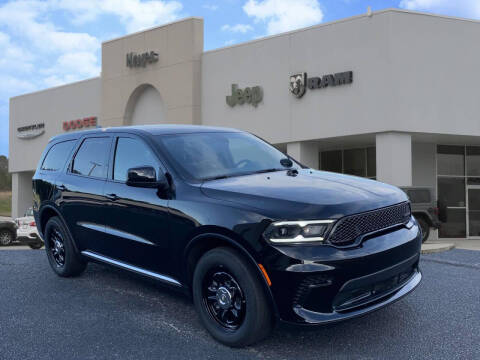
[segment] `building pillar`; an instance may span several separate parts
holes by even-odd
[[[32,183],[33,172],[16,172],[12,174],[12,218],[15,218],[23,216],[27,209],[32,206],[33,202]]]
[[[397,186],[412,186],[412,147],[411,134],[389,132],[376,134],[376,168],[377,180]]]
[[[314,169],[318,169],[319,165],[319,151],[318,144],[310,142],[296,142],[292,143],[287,143],[287,154],[304,165]]]

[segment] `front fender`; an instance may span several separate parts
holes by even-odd
[[[186,284],[190,284],[190,274],[193,273],[194,269],[191,264],[187,263],[190,258],[191,253],[197,249],[205,250],[202,254],[206,251],[218,246],[229,246],[235,249],[241,253],[253,267],[261,280],[264,290],[266,291],[269,302],[273,309],[277,320],[279,317],[277,307],[269,285],[259,266],[259,259],[255,259],[253,255],[246,249],[249,247],[248,242],[239,239],[235,240],[233,238],[237,238],[236,234],[231,234],[227,235],[228,230],[224,229],[219,231],[213,232],[205,232],[197,235],[191,239],[185,248],[182,258],[184,263],[182,267],[184,270],[183,276]],[[211,244],[204,244],[208,241]]]

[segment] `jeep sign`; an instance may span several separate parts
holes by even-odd
[[[237,84],[232,84],[231,88],[231,92],[232,92],[230,96],[226,96],[226,102],[229,106],[233,107],[237,104],[242,105],[245,103],[250,104],[256,107],[258,103],[262,101],[263,97],[263,92],[261,86],[247,87],[244,89],[239,89]]]

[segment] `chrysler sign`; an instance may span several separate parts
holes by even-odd
[[[41,135],[45,132],[45,124],[43,123],[36,123],[38,124],[34,124],[17,128],[17,137],[23,139],[29,139],[37,137]]]
[[[301,73],[295,74],[290,76],[289,89],[292,94],[298,98],[302,97],[306,91],[307,88],[312,90],[349,84],[353,82],[353,71],[345,71],[347,72],[342,72],[315,77],[307,77],[307,73]]]

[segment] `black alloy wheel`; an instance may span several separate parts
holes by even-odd
[[[204,326],[216,340],[228,346],[237,347],[247,346],[263,339],[269,334],[273,326],[272,306],[266,289],[267,285],[260,271],[238,251],[228,247],[221,247],[210,250],[199,259],[194,271],[192,285],[193,300],[198,314]]]
[[[203,301],[211,316],[222,326],[228,330],[235,330],[239,328],[243,322],[245,315],[245,310],[246,306],[245,299],[243,292],[237,282],[231,274],[220,265],[217,269],[213,269],[204,277],[203,292]]]
[[[51,233],[48,240],[49,242],[49,248],[52,256],[55,262],[56,266],[61,267],[65,266],[65,249],[64,240],[62,234],[57,230],[59,229],[54,228]]]
[[[63,223],[58,217],[51,217],[48,221],[45,227],[44,235],[45,243],[45,248],[50,265],[56,274],[62,277],[70,277],[80,275],[85,269],[87,264],[83,258],[77,253],[70,235]]]

